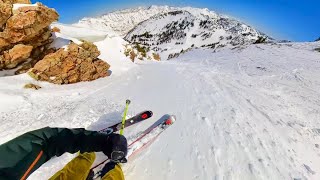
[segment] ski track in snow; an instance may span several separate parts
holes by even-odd
[[[243,49],[221,50],[213,54],[211,50],[194,50],[181,56],[177,60],[164,62],[143,62],[118,76],[113,76],[88,83],[60,86],[41,83],[45,88],[38,91],[23,90],[22,87],[26,81],[32,81],[25,75],[0,78],[0,97],[5,100],[1,105],[0,143],[3,143],[18,135],[36,128],[47,126],[75,128],[82,127],[95,130],[101,129],[121,118],[125,100],[129,98],[132,102],[129,109],[131,115],[147,110],[154,110],[154,118],[125,130],[125,134],[130,138],[153,123],[164,114],[175,114],[178,120],[151,145],[140,154],[123,167],[127,180],[134,179],[188,179],[193,180],[212,179],[216,180],[229,179],[320,179],[320,71],[320,55],[307,49],[301,50],[284,45],[253,45]],[[32,175],[29,179],[47,179],[66,164],[74,155],[66,154],[61,157],[52,159]],[[99,153],[97,162],[105,158]],[[4,108],[6,104],[11,108]]]

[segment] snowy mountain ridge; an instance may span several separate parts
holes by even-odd
[[[253,43],[261,36],[266,37],[266,35],[248,25],[227,16],[219,14],[206,8],[204,9],[189,7],[151,6],[147,8],[141,7],[117,11],[109,13],[97,18],[85,18],[79,21],[77,26],[88,27],[94,27],[101,30],[113,32],[125,38],[128,42],[142,44],[159,53],[165,59],[169,59],[176,56],[176,54],[193,47],[206,47],[215,49],[219,47],[243,45]]]
[[[162,13],[168,12],[177,9],[172,7],[166,6],[151,6],[149,7],[140,7],[128,9],[120,10],[105,14],[100,17],[93,18],[91,17],[86,17],[82,19],[77,23],[75,25],[83,27],[90,27],[94,26],[96,30],[97,29],[107,31],[115,32],[119,35],[124,37],[128,32],[141,22],[144,21],[157,14]]]
[[[153,5],[148,7],[141,7],[119,10],[105,14],[99,17],[86,17],[82,19],[74,25],[85,27],[93,27],[94,24],[95,29],[107,31],[113,31],[117,33],[122,36],[125,36],[131,30],[140,23],[150,18],[155,15],[160,14],[166,13],[172,11],[177,11],[181,10],[183,11],[187,11],[197,16],[204,15],[209,16],[212,18],[217,18],[219,17],[231,19],[231,18],[225,15],[219,14],[206,8],[182,7],[160,6]],[[240,23],[243,24],[245,23]]]
[[[138,43],[152,48],[151,49],[162,53],[162,57],[168,57],[168,59],[175,57],[178,53],[190,48],[197,47],[206,47],[214,49],[221,47],[242,45],[254,43],[261,36],[265,35],[247,25],[240,22],[204,9],[204,10],[191,8],[188,10],[178,10],[156,15],[143,22],[136,26],[133,30],[129,32],[125,39],[132,43]]]

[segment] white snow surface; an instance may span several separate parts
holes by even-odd
[[[75,38],[80,39],[86,40],[92,42],[96,42],[104,40],[107,37],[115,37],[116,35],[114,32],[110,31],[105,31],[101,30],[93,29],[93,27],[86,27],[86,28],[74,25],[70,25],[59,23],[53,23],[51,26],[52,28],[55,27],[59,28],[62,34],[66,35],[67,36]]]
[[[12,10],[16,10],[20,8],[21,7],[35,7],[39,6],[36,4],[27,4],[15,3],[14,5],[13,3],[13,7]]]
[[[101,58],[111,64],[112,76],[94,81],[61,86],[33,80],[25,74],[14,76],[0,77],[0,144],[31,130],[48,126],[54,127],[81,128],[99,130],[120,120],[126,99],[132,99],[128,114],[133,115],[143,110],[153,110],[155,117],[125,130],[125,135],[129,138],[142,131],[165,114],[176,114],[177,121],[169,128],[151,145],[135,158],[123,166],[126,179],[131,180],[195,179],[267,179],[288,179],[315,180],[320,179],[320,70],[320,53],[313,51],[314,47],[320,47],[320,43],[297,43],[250,45],[235,49],[221,48],[217,52],[207,49],[194,49],[173,60],[160,62],[146,61],[133,64],[123,55],[123,46],[126,42],[121,37],[109,37],[96,43],[101,52]],[[76,155],[64,154],[63,156],[50,160],[28,178],[32,180],[48,179]],[[44,87],[38,91],[23,89],[24,84],[32,82]],[[96,163],[105,158],[100,152]]]

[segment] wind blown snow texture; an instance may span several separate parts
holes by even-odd
[[[126,99],[131,99],[130,115],[132,115],[146,109],[154,110],[154,118],[125,130],[125,135],[129,138],[152,124],[164,114],[175,114],[178,120],[150,146],[141,154],[124,166],[126,179],[160,179],[267,179],[320,179],[320,71],[320,53],[312,50],[316,47],[320,47],[320,43],[299,43],[252,45],[235,49],[222,48],[215,53],[210,50],[192,50],[172,61],[158,62],[140,62],[134,65],[124,56],[122,50],[124,41],[120,38],[112,37],[96,43],[101,51],[101,58],[111,63],[112,76],[94,81],[62,86],[40,82],[36,82],[26,75],[0,77],[0,144],[28,131],[47,126],[75,128],[81,127],[94,130],[101,129],[120,120]],[[52,159],[31,175],[29,179],[47,179],[66,164],[74,155],[66,154],[61,157]],[[30,82],[40,84],[43,88],[37,91],[23,89],[23,85]],[[105,158],[100,152],[98,160]]]

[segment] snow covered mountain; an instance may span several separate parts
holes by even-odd
[[[160,53],[163,59],[175,57],[175,54],[192,47],[207,47],[215,49],[219,47],[243,45],[255,42],[260,37],[266,35],[245,24],[233,19],[206,9],[193,8],[189,7],[180,8],[176,7],[160,6],[152,6],[148,8],[144,8],[140,7],[135,9],[128,9],[107,14],[98,18],[84,18],[76,25],[83,26],[92,26],[106,30],[111,30],[125,37],[126,40],[132,43],[138,43],[146,46]]]
[[[92,18],[88,17],[84,18],[77,23],[75,25],[83,27],[95,27],[95,29],[97,29],[107,31],[114,32],[121,36],[126,36],[128,32],[141,22],[146,20],[155,15],[161,13],[165,13],[176,9],[176,8],[165,6],[151,6],[147,8],[141,7],[136,8],[121,10],[117,11],[106,14],[100,17]]]
[[[141,23],[128,33],[125,39],[132,43],[139,43],[151,47],[151,49],[162,52],[162,55],[169,55],[169,58],[175,55],[174,54],[189,48],[196,47],[205,47],[214,48],[223,47],[228,45],[233,46],[242,45],[255,42],[263,34],[254,29],[249,26],[224,16],[219,15],[206,9],[185,8],[181,8],[181,10],[171,11],[170,12],[156,15]]]

